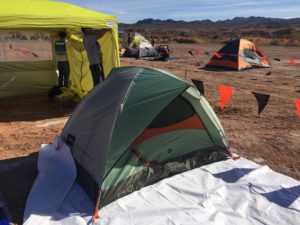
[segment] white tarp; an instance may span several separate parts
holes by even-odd
[[[26,225],[56,225],[60,224],[69,225],[97,224],[102,225],[144,225],[157,224],[161,225],[206,224],[228,225],[237,224],[281,224],[300,224],[300,182],[271,170],[266,166],[260,166],[244,158],[234,161],[230,159],[205,166],[165,179],[153,185],[145,187],[106,206],[100,210],[101,218],[91,224],[91,217],[94,207],[84,192],[75,181],[75,167],[68,147],[62,143],[58,151],[55,150],[54,145],[49,145],[42,148],[39,157],[39,174],[27,202],[27,208],[24,216]]]

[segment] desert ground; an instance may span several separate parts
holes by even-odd
[[[300,64],[293,65],[289,63],[287,59],[300,59],[300,47],[266,46],[261,46],[274,68],[245,70],[240,72],[226,71],[209,71],[202,68],[223,44],[170,44],[172,60],[166,62],[152,61],[130,58],[121,58],[121,66],[141,66],[161,68],[173,73],[190,83],[192,79],[204,80],[205,96],[216,112],[226,132],[231,148],[236,149],[240,155],[263,165],[267,165],[274,170],[300,180],[300,120],[297,115],[294,99],[300,99]],[[46,95],[0,99],[0,194],[0,199],[4,200],[12,222],[18,224],[22,224],[22,217],[27,196],[37,173],[36,165],[38,149],[42,143],[53,143],[56,136],[59,135],[67,120],[78,103],[52,101],[48,99]],[[234,94],[223,111],[219,110],[219,85],[228,85],[234,87]],[[258,116],[258,107],[252,91],[264,93],[271,95],[269,103],[263,112]],[[190,55],[187,51],[194,51],[199,50],[202,54],[195,56]],[[276,61],[272,59],[280,57],[281,61]],[[208,51],[210,55],[203,54]],[[265,75],[271,71],[271,75]]]

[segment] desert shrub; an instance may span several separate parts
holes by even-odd
[[[287,37],[291,37],[292,33],[293,33],[293,29],[289,28],[285,29],[280,29],[276,31],[273,32],[273,36],[278,37],[276,38],[282,37],[280,38]]]
[[[299,44],[300,44],[298,40],[294,39],[290,39],[288,40],[284,40],[283,45],[286,46],[299,46]]]
[[[272,39],[271,43],[269,44],[276,46],[281,45],[281,42],[277,39]]]
[[[270,44],[272,45],[283,46],[300,46],[300,41],[295,39],[273,39]]]
[[[244,36],[257,37],[266,38],[270,38],[272,37],[272,33],[271,33],[268,31],[261,30],[257,29],[252,29],[254,30],[247,30],[241,31],[241,35]]]
[[[294,30],[292,34],[292,39],[298,41],[300,41],[300,31],[298,30]]]
[[[274,39],[266,38],[254,38],[253,42],[254,42],[259,45],[272,45],[272,43]],[[274,45],[276,45],[275,43]]]
[[[198,43],[197,39],[195,38],[188,38],[176,37],[178,38],[174,38],[174,41],[178,43],[187,44],[193,44]]]
[[[293,40],[293,46],[300,46],[300,41],[298,40]]]

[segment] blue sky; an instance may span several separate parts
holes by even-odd
[[[241,16],[245,17],[252,16],[258,16],[286,18],[300,17],[300,0],[56,0],[66,2],[101,12],[116,15],[119,22],[132,23],[145,18],[184,20],[189,21],[196,20],[209,19],[213,21],[227,19],[231,19],[237,16]]]

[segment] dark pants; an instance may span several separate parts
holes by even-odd
[[[90,72],[91,70],[94,86],[94,87],[98,84],[104,81],[104,75],[103,68],[101,64],[94,64],[89,66],[90,68]]]
[[[69,71],[70,73],[69,65],[68,61],[59,61],[57,65],[58,66],[59,76],[58,80],[58,84],[61,88],[63,86],[68,87]]]

